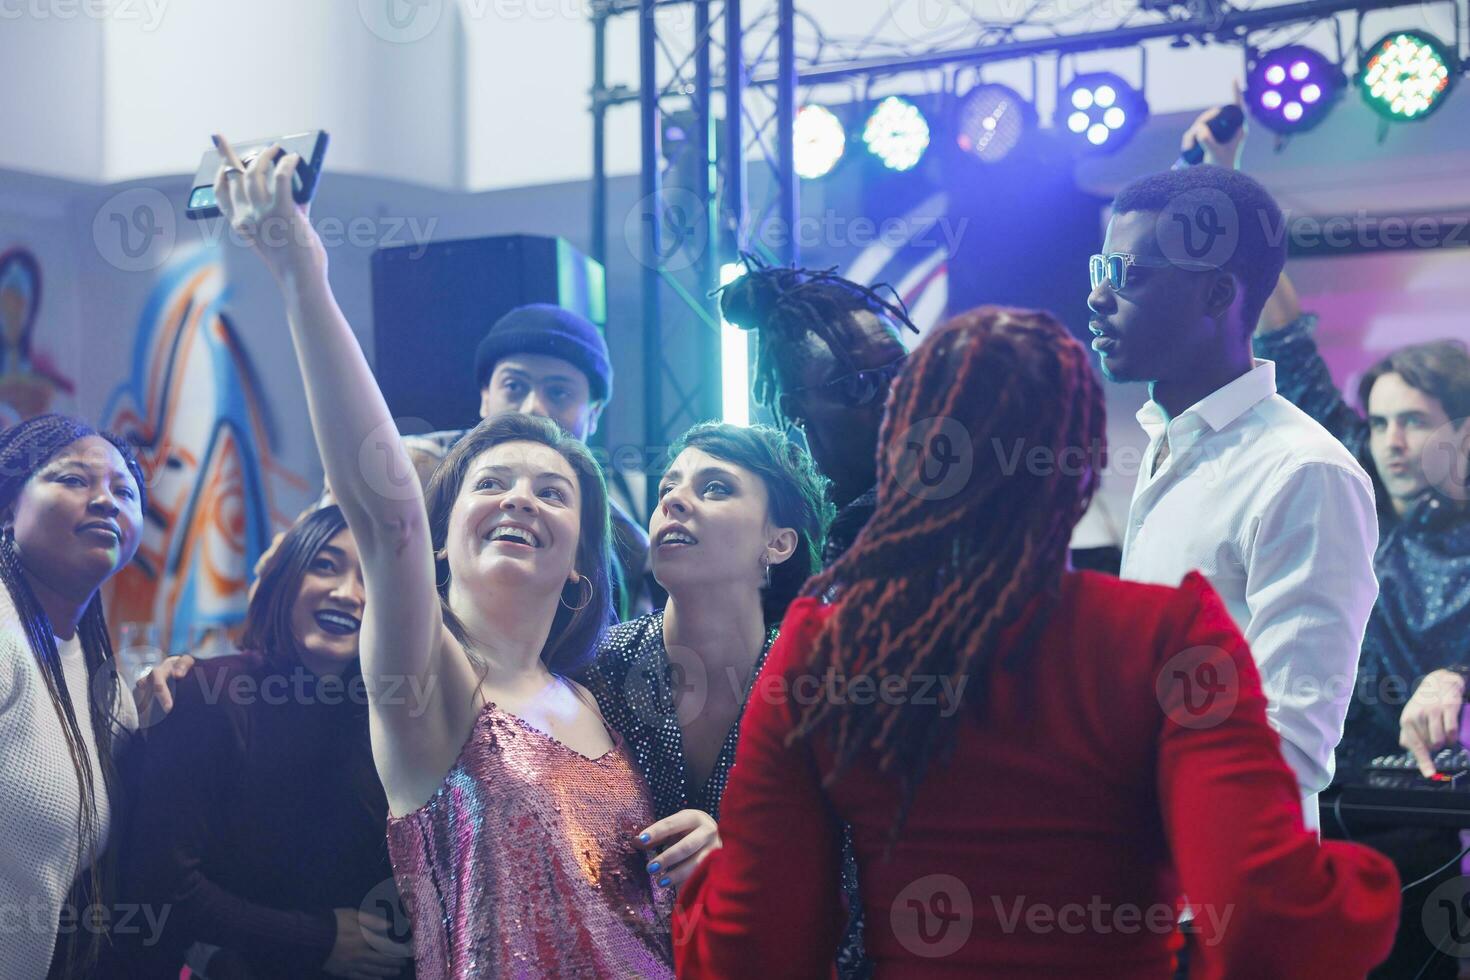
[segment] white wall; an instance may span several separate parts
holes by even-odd
[[[190,0],[2,0],[0,10],[0,85],[8,95],[0,104],[0,167],[106,183],[194,171],[214,129],[240,140],[325,128],[332,134],[330,165],[338,173],[373,174],[444,187],[463,185],[462,39],[454,7],[447,6],[426,37],[413,39],[375,16],[384,0]]]
[[[322,128],[331,132],[330,165],[335,172],[371,174],[448,187],[459,184],[461,116],[458,110],[457,27],[452,16],[441,17],[426,38],[396,44],[373,33],[372,26],[393,38],[383,25],[368,25],[354,0],[169,0],[166,13],[152,32],[111,26],[106,34],[105,180],[109,182],[193,170],[215,128],[242,140]]]
[[[81,180],[100,180],[103,173],[102,118],[102,54],[106,27],[99,19],[77,16],[17,16],[10,0],[0,6],[0,90],[0,167]]]

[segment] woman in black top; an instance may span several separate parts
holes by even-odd
[[[191,944],[219,947],[207,966],[209,978],[294,978],[407,976],[412,963],[395,916],[396,896],[385,841],[387,805],[370,753],[366,694],[356,658],[365,597],[356,546],[339,509],[332,505],[303,516],[284,536],[262,569],[248,608],[242,655],[202,661],[178,684],[172,712],[147,734],[124,869],[125,885],[134,902],[170,911],[159,939],[128,950],[136,976],[175,977]]]
[[[658,502],[649,524],[652,572],[669,597],[663,609],[608,629],[600,643],[598,658],[582,679],[596,697],[606,720],[621,733],[651,788],[657,821],[638,837],[649,853],[648,870],[660,884],[681,885],[704,855],[718,845],[717,821],[720,799],[734,755],[742,712],[784,612],[807,578],[820,568],[821,547],[832,509],[825,496],[826,486],[806,452],[775,429],[703,423],[687,431],[669,451],[672,461],[658,484]]]

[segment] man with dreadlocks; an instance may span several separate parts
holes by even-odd
[[[1176,907],[1184,892],[1212,930],[1191,975],[1206,977],[1361,977],[1390,947],[1398,908],[1398,879],[1387,859],[1360,845],[1319,841],[1304,825],[1293,777],[1280,755],[1251,653],[1215,591],[1196,573],[1176,587],[1140,584],[1067,567],[1068,542],[1097,485],[1105,450],[1102,395],[1083,348],[1049,314],[982,307],[926,337],[895,384],[881,438],[877,508],[852,547],[793,604],[749,703],[721,814],[722,845],[698,868],[679,896],[676,952],[679,977],[824,976],[844,925],[831,893],[838,879],[840,823],[850,822],[864,883],[868,948],[882,976],[1161,980],[1170,975]],[[949,495],[915,490],[924,458],[912,450],[960,427],[974,447],[1026,445],[1027,466],[979,468]],[[1233,696],[1213,699],[1198,716],[1178,660],[1203,652],[1216,672],[1234,672]]]
[[[747,274],[726,287],[720,296],[724,320],[759,334],[754,393],[758,402],[771,408],[780,424],[801,429],[816,467],[828,478],[831,501],[838,509],[822,552],[823,567],[830,566],[847,550],[871,517],[876,501],[876,446],[890,384],[907,357],[900,331],[918,332],[900,302],[887,301],[874,289],[825,271],[769,267],[753,256],[746,256]],[[872,974],[863,946],[863,913],[850,838],[844,837],[843,890],[852,916],[836,963],[841,980],[860,980]]]
[[[114,753],[137,726],[133,698],[118,681],[99,591],[103,583],[133,559],[141,537],[146,479],[132,453],[123,441],[63,415],[42,415],[0,432],[0,663],[0,836],[0,977],[95,976],[106,924],[75,913],[107,906],[112,882],[100,859],[113,832],[113,813],[119,787]]]
[[[877,291],[826,271],[770,267],[747,255],[748,273],[724,289],[720,301],[725,321],[758,333],[758,352],[754,383],[756,402],[771,408],[780,424],[801,429],[820,472],[831,481],[831,499],[839,510],[823,553],[823,563],[828,566],[848,548],[871,515],[876,498],[875,451],[889,385],[907,357],[900,331],[918,333],[901,304],[885,300]]]

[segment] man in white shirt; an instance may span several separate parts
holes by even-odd
[[[1104,374],[1110,381],[1149,381],[1151,398],[1137,416],[1149,437],[1124,533],[1122,577],[1175,586],[1189,570],[1199,569],[1220,594],[1249,643],[1268,696],[1268,718],[1280,737],[1283,755],[1297,776],[1307,826],[1318,827],[1316,794],[1330,783],[1367,619],[1379,592],[1372,564],[1378,533],[1372,484],[1352,455],[1322,426],[1276,393],[1274,363],[1252,358],[1251,334],[1286,261],[1282,213],[1265,189],[1243,173],[1205,166],[1141,177],[1117,194],[1102,253],[1092,260],[1091,327]]]

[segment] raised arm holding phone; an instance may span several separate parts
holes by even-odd
[[[326,477],[359,547],[367,596],[361,635],[362,670],[370,696],[373,754],[390,806],[389,843],[399,888],[410,904],[419,976],[460,976],[479,968],[490,975],[545,966],[601,974],[671,975],[666,889],[652,889],[634,836],[653,821],[647,792],[620,740],[606,728],[589,694],[567,678],[589,659],[611,609],[606,485],[591,455],[548,420],[516,414],[489,417],[455,446],[424,494],[371,370],[328,286],[326,250],[291,193],[299,156],[264,151],[245,167],[222,137],[215,138],[225,160],[214,186],[220,209],[269,268],[281,289]],[[545,930],[516,928],[525,921],[551,923]]]

